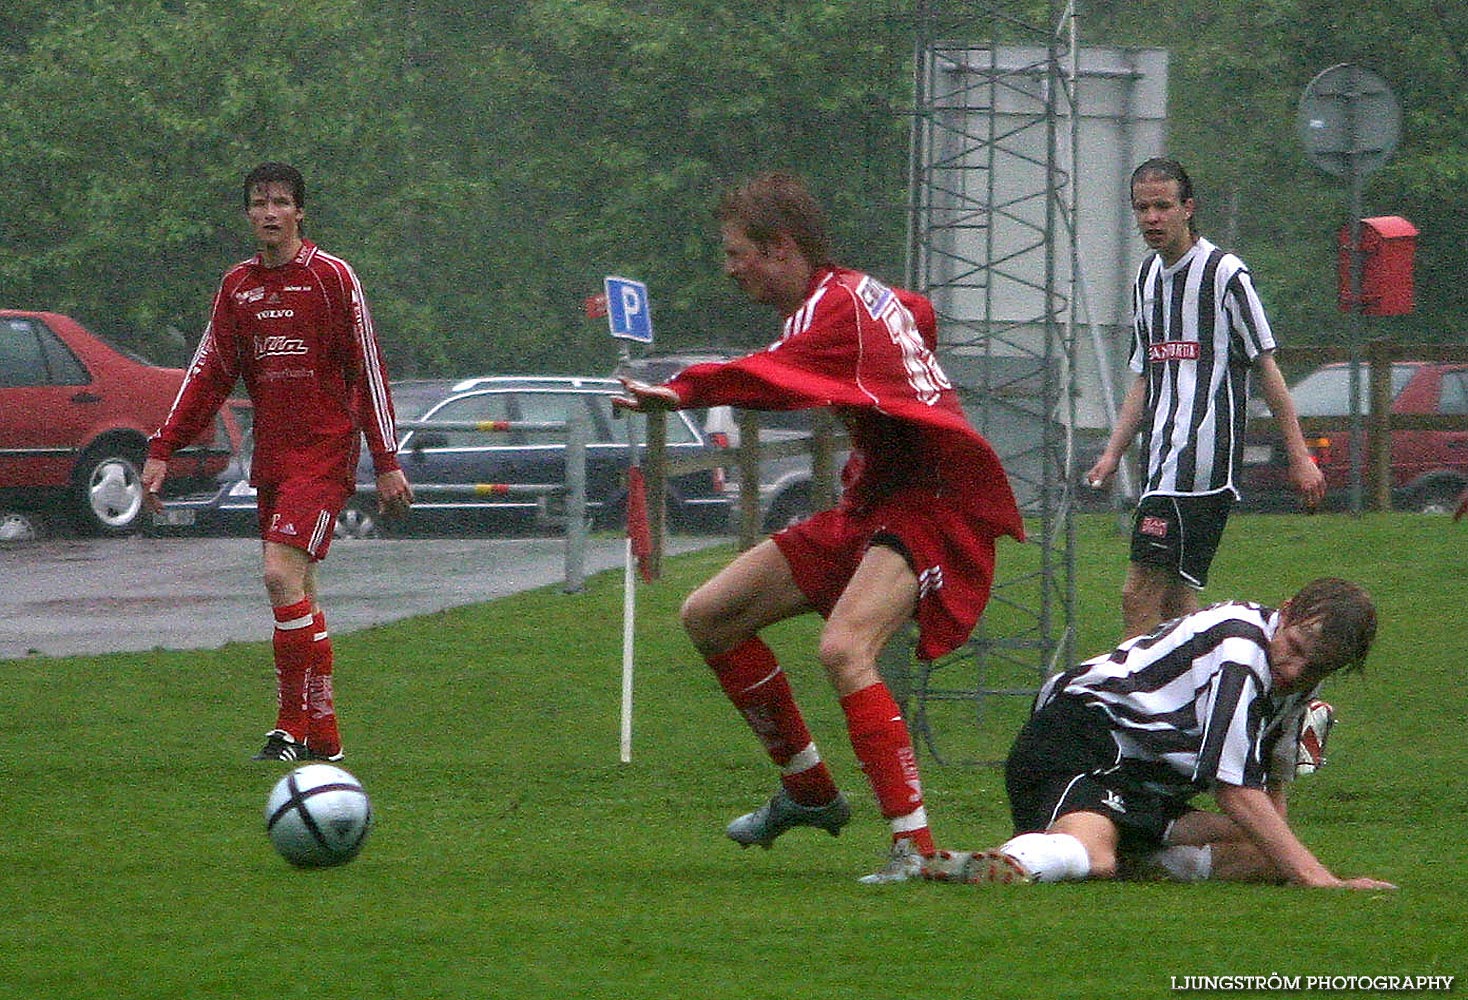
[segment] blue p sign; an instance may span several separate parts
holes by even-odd
[[[608,275],[604,280],[608,309],[608,319],[611,336],[649,344],[653,342],[653,336],[649,300],[646,285],[642,282]]]

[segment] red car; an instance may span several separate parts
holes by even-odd
[[[183,369],[158,367],[117,350],[67,316],[49,312],[0,310],[0,509],[63,510],[85,534],[122,535],[140,529],[144,507],[140,474],[147,438],[164,419],[182,383]],[[227,465],[231,451],[233,413],[226,408],[213,433],[181,450],[170,466],[170,491],[208,482]]]
[[[1391,490],[1394,509],[1441,513],[1452,511],[1468,482],[1468,430],[1394,430],[1391,435]],[[1337,418],[1340,424],[1306,429],[1305,438],[1327,482],[1326,507],[1345,508],[1351,483],[1350,434],[1350,367],[1344,363],[1323,365],[1291,387],[1291,395],[1301,418]],[[1392,413],[1468,417],[1468,364],[1402,360],[1391,364]],[[1250,435],[1244,451],[1241,490],[1245,505],[1270,509],[1299,507],[1288,488],[1287,466],[1275,432],[1267,436]],[[1364,439],[1369,405],[1368,371],[1364,363],[1360,369],[1363,483],[1365,489],[1366,444]],[[1268,416],[1257,401],[1252,415]]]

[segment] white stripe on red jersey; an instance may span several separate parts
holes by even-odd
[[[395,425],[387,377],[366,300],[355,272],[346,262],[305,241],[296,256],[284,265],[266,268],[258,255],[231,268],[221,281],[204,334],[170,414],[150,444],[150,456],[166,459],[213,415],[239,379],[243,379],[254,406],[255,449],[251,464],[251,482],[258,486],[296,477],[334,479],[349,489],[354,484],[361,438],[364,434],[378,474],[397,469]]]

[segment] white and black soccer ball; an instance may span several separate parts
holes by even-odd
[[[346,864],[358,855],[372,826],[372,811],[369,799],[361,783],[343,768],[323,763],[313,763],[297,768],[280,779],[269,794],[264,813],[267,833],[276,851],[293,865],[303,868],[320,868]]]

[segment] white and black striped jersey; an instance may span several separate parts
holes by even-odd
[[[1128,640],[1111,653],[1091,659],[1049,680],[1039,696],[1037,707],[1063,695],[1101,709],[1109,719],[1123,766],[1160,792],[1188,797],[1219,782],[1250,787],[1263,787],[1271,749],[1290,710],[1309,693],[1273,697],[1267,646],[1279,626],[1279,611],[1253,603],[1225,601],[1163,624],[1151,633]]]
[[[1143,453],[1147,463],[1142,494],[1199,495],[1229,491],[1235,495],[1247,409],[1248,368],[1261,353],[1275,348],[1273,335],[1247,268],[1237,256],[1223,251],[1202,237],[1173,267],[1166,267],[1157,253],[1142,262],[1133,290],[1133,334],[1129,366],[1147,379],[1147,409],[1151,420],[1143,426]]]

